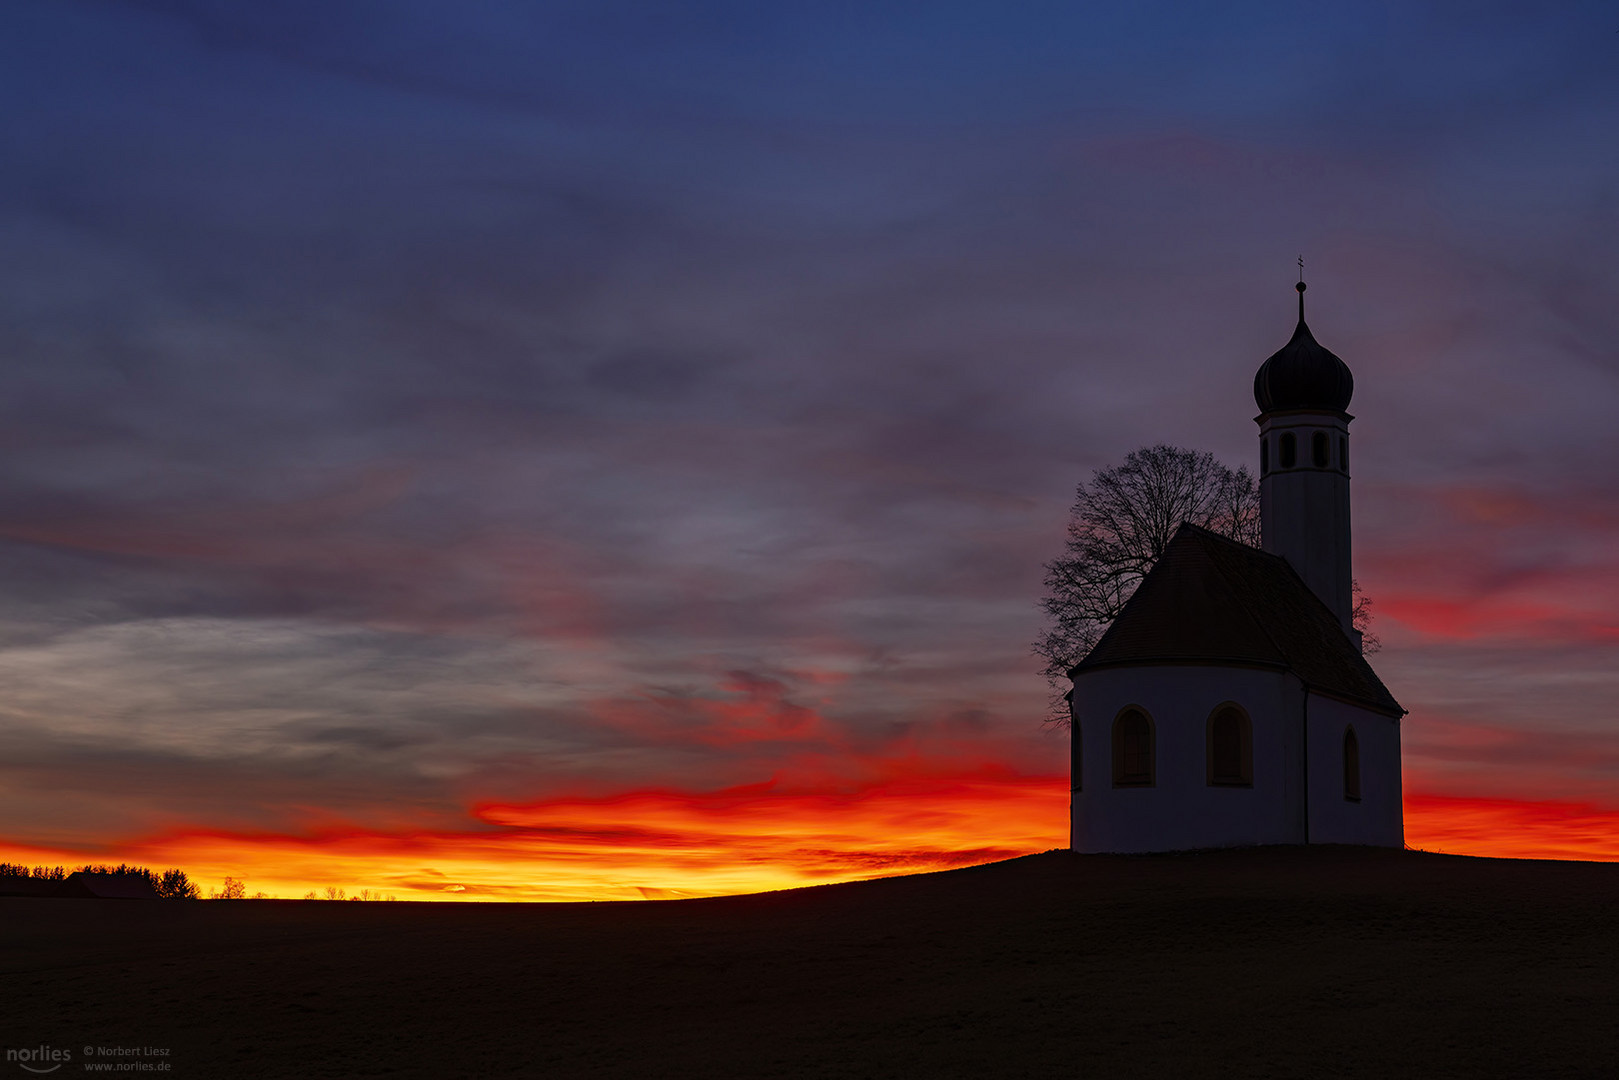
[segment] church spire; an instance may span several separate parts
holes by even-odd
[[[1304,293],[1307,287],[1303,276],[1304,261],[1301,254],[1298,258],[1299,279],[1295,287],[1298,293],[1299,307],[1299,323],[1302,327],[1305,323],[1304,300]]]

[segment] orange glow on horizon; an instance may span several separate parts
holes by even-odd
[[[1405,796],[1406,846],[1431,851],[1492,857],[1602,861],[1619,861],[1619,811],[1570,801],[1491,798],[1416,793]]]
[[[473,809],[483,827],[460,831],[385,832],[359,829],[298,835],[182,831],[89,852],[0,844],[0,861],[38,865],[122,862],[184,869],[207,894],[229,876],[245,882],[249,892],[294,899],[333,888],[413,900],[576,901],[676,898],[757,892],[974,865],[1067,846],[1067,777],[1024,775],[988,768],[956,776],[899,779],[848,792],[782,790],[774,782],[699,793],[650,788],[602,797],[562,797],[520,804],[486,804]],[[1412,793],[1405,798],[1407,846],[1415,849],[1490,857],[1619,861],[1619,811],[1579,803]]]
[[[992,768],[964,775],[891,781],[844,793],[782,791],[768,783],[699,794],[652,788],[604,797],[563,797],[524,804],[478,806],[473,813],[487,828],[460,832],[385,833],[359,830],[304,836],[189,831],[118,845],[96,855],[0,845],[0,860],[44,865],[126,861],[159,869],[177,865],[205,890],[218,888],[226,875],[245,881],[248,892],[295,899],[334,885],[353,895],[363,889],[400,899],[564,901],[672,898],[757,892],[974,865],[1067,845],[1067,777],[1023,776]]]

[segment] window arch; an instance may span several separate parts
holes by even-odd
[[[1328,436],[1325,432],[1317,431],[1312,436],[1312,463],[1316,468],[1323,469],[1328,468],[1330,464],[1330,445]]]
[[[1285,432],[1280,436],[1279,445],[1279,467],[1283,469],[1293,468],[1296,463],[1297,451],[1296,436],[1291,432]]]
[[[1343,740],[1344,797],[1347,801],[1358,802],[1361,797],[1360,770],[1360,757],[1357,737],[1352,725],[1346,728]]]
[[[1216,708],[1210,715],[1206,725],[1207,783],[1211,786],[1252,787],[1252,732],[1250,719],[1242,709],[1230,702]]]
[[[1155,782],[1155,734],[1152,722],[1145,712],[1134,706],[1122,711],[1114,721],[1112,735],[1113,778],[1115,787],[1152,787]]]

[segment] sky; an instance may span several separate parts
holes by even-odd
[[[1378,672],[1402,704],[1408,844],[1474,854],[1619,859],[1619,121],[1619,18],[1610,4],[815,4],[12,0],[0,39],[0,552],[0,858],[39,864],[137,860],[288,897],[330,885],[418,899],[589,899],[735,892],[947,867],[1067,845],[1067,736],[1049,725],[1037,658],[1042,564],[1059,554],[1075,485],[1139,446],[1165,441],[1256,465],[1252,372],[1292,335],[1297,257],[1305,257],[1312,331],[1355,371],[1355,574],[1374,604]]]

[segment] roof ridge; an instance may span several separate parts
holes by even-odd
[[[1182,527],[1194,530],[1200,540],[1206,541],[1211,538],[1241,550],[1245,558],[1257,555],[1273,560],[1283,566],[1312,604],[1327,616],[1328,620],[1344,637],[1358,663],[1371,677],[1374,686],[1379,687],[1393,700],[1392,695],[1348,633],[1344,631],[1336,615],[1284,556],[1265,551],[1203,527],[1187,522]],[[1294,670],[1306,687],[1318,693],[1323,692],[1323,687],[1315,686],[1298,668],[1293,651],[1283,646],[1273,634],[1266,619],[1257,614],[1242,596],[1243,588],[1233,588],[1244,610],[1257,625],[1266,639],[1284,658],[1289,668]],[[1218,559],[1209,559],[1215,570],[1229,587],[1235,584]],[[1401,708],[1402,715],[1409,711]]]

